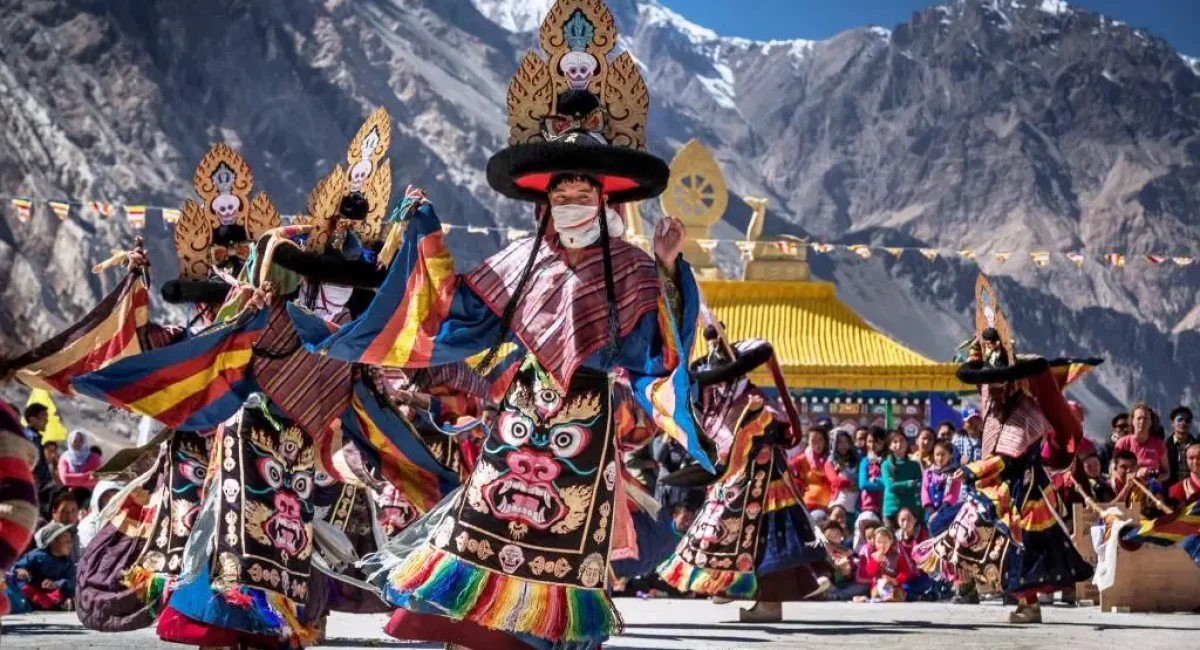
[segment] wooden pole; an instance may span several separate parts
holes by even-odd
[[[1140,481],[1134,478],[1129,478],[1130,482],[1144,494],[1156,507],[1166,515],[1170,515],[1174,514],[1174,510],[1164,502],[1156,495],[1144,484]]]

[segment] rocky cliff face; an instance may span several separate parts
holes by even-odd
[[[700,137],[721,159],[734,194],[770,197],[769,231],[804,234],[832,242],[979,250],[983,270],[998,277],[1023,347],[1049,354],[1092,352],[1110,360],[1081,393],[1093,409],[1144,396],[1163,406],[1196,397],[1199,268],[1146,267],[1139,254],[1198,255],[1200,247],[1200,66],[1146,32],[1052,0],[962,0],[924,10],[890,29],[863,27],[820,41],[757,42],[725,37],[690,23],[652,0],[610,0],[625,46],[636,56],[651,87],[651,149],[665,158],[690,137]],[[309,187],[338,159],[363,116],[376,104],[386,105],[398,127],[391,154],[395,179],[427,188],[447,222],[523,226],[529,212],[499,199],[486,186],[482,167],[505,138],[504,94],[519,56],[530,46],[548,0],[223,0],[192,4],[157,0],[0,0],[0,193],[50,199],[72,197],[175,206],[190,194],[191,170],[211,141],[224,140],[239,148],[283,212],[299,212]],[[89,266],[132,235],[125,224],[76,214],[64,223],[47,214],[43,201],[33,222],[20,225],[8,210],[0,226],[0,352],[44,338],[83,313],[117,278],[91,276]],[[945,359],[967,330],[975,265],[953,260],[928,261],[915,255],[865,261],[838,254],[815,262],[817,275],[838,281],[840,294],[886,332],[930,356]],[[153,213],[147,231],[159,279],[175,271],[168,230]],[[454,244],[467,260],[487,253],[500,242],[473,235]],[[1098,263],[1108,251],[1124,251],[1132,261],[1123,271]],[[1054,253],[1054,265],[1040,270],[1025,261],[1034,249]],[[1077,249],[1091,259],[1078,271],[1061,254]],[[989,253],[1014,252],[1008,264],[997,264]],[[744,209],[729,219],[743,227]]]

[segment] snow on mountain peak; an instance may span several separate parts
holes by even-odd
[[[477,10],[483,15],[497,25],[511,32],[518,33],[533,31],[539,28],[545,15],[554,4],[555,0],[472,0]]]
[[[695,44],[707,43],[720,39],[719,35],[714,31],[691,22],[679,14],[656,2],[648,2],[639,5],[639,21],[647,25],[663,25],[671,27],[682,34]]]
[[[1181,54],[1179,54],[1180,57],[1184,62],[1196,75],[1200,76],[1200,57],[1193,57]]]
[[[1039,8],[1041,11],[1055,15],[1063,14],[1068,12],[1070,8],[1066,0],[1042,0]]]

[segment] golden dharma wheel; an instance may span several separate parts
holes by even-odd
[[[728,199],[727,185],[720,167],[708,148],[693,138],[678,151],[671,164],[671,176],[669,184],[660,199],[664,213],[679,219],[687,226],[708,228],[721,219],[727,209]]]

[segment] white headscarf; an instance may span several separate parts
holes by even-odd
[[[61,455],[62,458],[66,459],[71,468],[72,472],[81,472],[85,464],[91,455],[91,451],[88,443],[90,436],[87,431],[79,430],[75,430],[69,433],[67,444],[67,448]],[[80,442],[78,451],[75,448],[75,444],[78,439]]]

